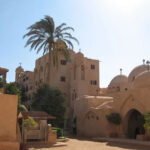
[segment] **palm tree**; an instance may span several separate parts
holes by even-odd
[[[73,48],[73,43],[70,41],[73,40],[79,44],[79,41],[68,32],[70,29],[70,31],[74,31],[75,30],[71,27],[69,27],[65,24],[67,23],[62,23],[62,24],[56,27],[55,28],[55,24],[53,18],[49,16],[45,16],[45,18],[39,21],[27,28],[30,31],[24,35],[23,38],[28,37],[25,47],[30,46],[30,50],[34,49],[35,50],[36,50],[38,54],[41,50],[43,51],[43,55],[49,52],[49,60],[51,56],[50,53],[52,50],[53,58],[53,62],[55,66],[56,64],[58,68],[58,63],[59,57],[58,52],[61,52],[64,56],[66,60],[69,60],[69,53],[68,48],[74,49]],[[66,46],[59,46],[60,41]]]

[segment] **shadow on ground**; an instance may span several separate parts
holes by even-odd
[[[71,139],[76,139],[82,141],[89,141],[101,143],[106,143],[106,145],[113,147],[122,148],[130,150],[130,149],[133,150],[150,150],[150,147],[148,146],[139,146],[138,144],[138,146],[134,144],[127,144],[123,143],[113,142],[100,141],[94,140],[90,138],[79,137],[75,136],[69,136],[71,137],[67,137]]]
[[[110,146],[114,147],[118,147],[126,149],[137,150],[150,150],[150,147],[146,146],[148,147],[144,146],[139,146],[132,144],[127,144],[119,143],[111,142],[107,142],[107,145]]]

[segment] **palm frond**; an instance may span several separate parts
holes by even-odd
[[[64,26],[66,26],[66,23],[62,23],[62,24],[56,27],[55,32],[60,31],[60,29]]]
[[[36,50],[38,54],[42,49],[44,54],[51,51],[52,51],[53,59],[53,63],[58,67],[59,54],[57,53],[61,52],[64,56],[67,61],[69,58],[69,52],[67,48],[65,47],[59,47],[59,43],[57,46],[57,41],[60,40],[64,42],[68,47],[73,49],[73,47],[72,40],[78,43],[79,45],[79,41],[74,37],[72,35],[69,31],[74,31],[74,28],[67,26],[66,22],[61,24],[55,28],[55,24],[53,18],[49,16],[45,16],[44,19],[39,20],[41,21],[36,22],[27,28],[28,32],[22,37],[24,38],[28,37],[28,39],[26,42],[25,47],[30,46],[30,50]]]
[[[46,43],[46,41],[42,42],[44,43],[40,43],[42,44],[38,47],[37,52],[38,54],[40,52]]]
[[[38,46],[40,42],[40,45],[43,41],[43,39],[36,39],[38,40],[34,40],[32,43],[30,47],[31,47],[31,51],[38,43]]]
[[[47,21],[48,28],[49,26],[50,33],[54,33],[55,27],[55,25],[52,17],[48,16],[45,16],[45,20]]]
[[[67,39],[62,38],[64,39],[61,40],[63,41],[67,44],[69,48],[73,49],[74,47],[71,41]]]
[[[66,36],[63,38],[71,39],[75,41],[75,43],[76,41],[79,46],[79,42],[78,39],[72,36]]]
[[[65,27],[61,29],[60,32],[68,30],[72,30],[74,33],[74,28],[70,27]]]

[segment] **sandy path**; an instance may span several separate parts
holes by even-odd
[[[135,146],[126,144],[110,143],[104,142],[97,142],[91,141],[80,139],[71,139],[67,142],[67,146],[58,147],[44,148],[36,149],[38,148],[34,149],[36,148],[31,148],[28,150],[150,150],[150,148],[143,147],[139,146]]]

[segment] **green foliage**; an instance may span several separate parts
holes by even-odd
[[[23,120],[23,127],[27,129],[28,130],[30,130],[30,128],[38,126],[37,125],[37,124],[33,118],[32,117],[28,117],[28,119]]]
[[[144,126],[145,129],[149,131],[150,131],[150,113],[146,113],[144,116],[145,121]]]
[[[58,65],[58,51],[62,51],[61,52],[68,61],[69,57],[69,52],[65,45],[65,47],[60,47],[60,45],[56,42],[60,40],[68,46],[68,47],[73,49],[73,45],[71,41],[72,40],[78,43],[79,44],[78,40],[74,37],[73,37],[69,31],[73,31],[75,30],[71,27],[69,27],[65,24],[67,23],[62,23],[62,24],[56,27],[55,28],[55,24],[53,18],[49,16],[45,16],[45,18],[35,23],[29,27],[28,28],[29,32],[24,35],[23,38],[28,37],[28,39],[25,46],[30,46],[31,51],[32,49],[37,51],[37,53],[41,51],[42,50],[44,54],[48,52],[53,51],[53,60],[54,64]]]
[[[33,98],[34,100],[32,104],[32,108],[37,111],[44,111],[51,115],[55,116],[57,118],[53,120],[51,120],[52,125],[59,127],[63,127],[65,119],[65,115],[66,109],[65,103],[67,100],[66,96],[59,90],[54,88],[52,88],[48,85],[45,84],[41,86],[34,95]]]
[[[145,122],[144,115],[140,115],[137,117],[137,121],[140,126],[144,126],[143,125]]]
[[[27,111],[26,107],[25,106],[21,104],[21,90],[19,88],[17,83],[15,82],[9,82],[11,83],[7,83],[6,86],[6,94],[8,94],[17,95],[18,97],[18,113],[21,111]]]
[[[115,124],[116,125],[120,125],[122,121],[121,117],[119,113],[111,113],[108,115],[106,115],[107,120],[111,123]]]
[[[3,86],[3,80],[1,76],[0,78],[0,88],[4,87]]]
[[[18,107],[18,113],[22,111],[28,112],[26,111],[28,111],[26,107],[25,106],[25,105],[20,104]]]
[[[6,94],[8,94],[17,95],[18,97],[18,102],[20,105],[21,99],[21,92],[19,88],[18,87],[17,83],[13,82],[9,82],[11,83],[7,83],[6,86]]]
[[[57,132],[57,138],[63,137],[63,129],[55,127],[52,127],[52,130],[56,130]]]

